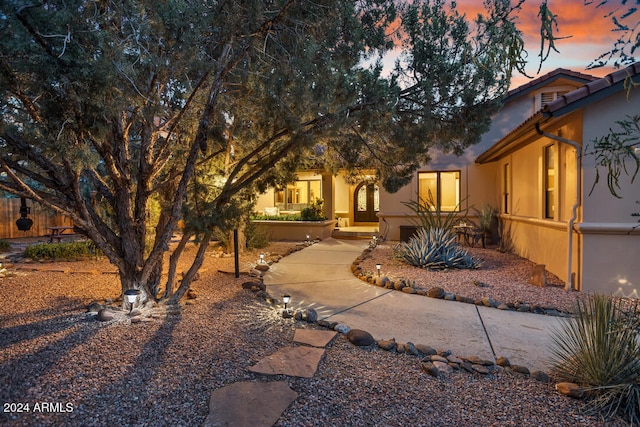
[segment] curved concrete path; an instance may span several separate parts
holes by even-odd
[[[366,330],[377,339],[388,339],[395,338],[398,342],[430,345],[435,348],[450,349],[455,355],[474,356],[490,360],[503,356],[509,358],[512,364],[523,365],[532,370],[539,369],[547,371],[550,367],[549,356],[550,333],[552,328],[560,325],[562,318],[503,310],[403,293],[370,285],[354,277],[350,270],[350,265],[368,245],[368,241],[327,239],[288,256],[273,265],[264,276],[264,282],[270,295],[276,298],[284,294],[292,295],[289,307],[294,309],[312,307],[318,312],[319,319],[341,322],[353,328]]]

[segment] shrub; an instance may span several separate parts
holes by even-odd
[[[637,328],[638,316],[638,305],[632,308],[632,312],[626,309],[628,303],[623,300],[601,295],[590,295],[581,301],[577,301],[573,318],[567,319],[561,328],[554,330],[552,337],[552,353],[553,371],[561,380],[575,383],[583,387],[588,394],[588,403],[590,412],[602,412],[607,416],[617,413],[628,419],[631,425],[640,425],[640,347],[639,332]]]
[[[54,243],[41,243],[27,246],[24,253],[25,257],[36,259],[63,259],[79,257],[93,256],[97,255],[97,249],[91,241],[87,240],[88,241]]]
[[[270,241],[270,237],[267,228],[256,224],[248,220],[244,231],[246,240],[246,245],[248,249],[260,249],[266,247]]]
[[[474,269],[480,266],[480,261],[469,255],[468,251],[462,248],[454,242],[456,237],[451,230],[443,228],[433,227],[428,229],[424,228],[418,228],[416,234],[410,238],[409,242],[401,242],[399,250],[400,255],[404,261],[414,266],[432,270],[436,270],[449,268],[470,269]]]
[[[10,242],[4,239],[0,239],[0,252],[7,252],[11,250],[11,246]]]

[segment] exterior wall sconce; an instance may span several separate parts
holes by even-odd
[[[377,273],[378,277],[380,277],[381,271],[381,264],[379,263],[377,264],[376,265]]]
[[[140,293],[140,291],[136,289],[129,289],[124,292],[125,297],[130,306],[130,309],[129,314],[131,314],[134,305],[137,298]]]

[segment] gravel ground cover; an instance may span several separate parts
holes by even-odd
[[[458,372],[436,379],[422,372],[417,357],[374,349],[356,348],[340,335],[329,345],[316,375],[312,379],[281,376],[267,377],[249,372],[247,368],[289,344],[296,328],[318,328],[314,325],[283,318],[265,301],[240,287],[245,279],[217,271],[231,267],[234,259],[208,255],[199,280],[191,286],[199,295],[179,310],[159,311],[146,321],[133,325],[127,320],[96,322],[84,311],[90,302],[119,296],[119,283],[108,261],[39,263],[20,265],[15,275],[0,279],[0,403],[0,426],[100,426],[113,425],[148,426],[201,426],[208,415],[208,400],[213,390],[238,381],[284,380],[300,396],[280,417],[276,426],[408,426],[596,426],[625,425],[619,420],[583,415],[581,403],[556,393],[551,385],[503,372],[487,376]],[[283,254],[293,244],[277,243],[264,250],[269,254]],[[257,259],[257,252],[242,256],[243,263]]]

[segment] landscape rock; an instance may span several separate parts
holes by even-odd
[[[504,357],[499,357],[498,359],[497,357],[496,364],[499,366],[505,367],[509,367],[510,366],[510,362],[508,358]]]
[[[546,287],[546,269],[545,271],[546,266],[542,264],[538,264],[533,267],[532,273],[529,279],[529,284],[540,287]]]
[[[376,343],[376,342],[372,335],[364,330],[356,329],[351,329],[346,335],[347,339],[354,345],[362,347],[366,346],[370,346]]]
[[[567,382],[556,383],[556,390],[561,394],[574,398],[579,399],[583,398],[585,394],[581,387],[576,384]]]
[[[310,323],[316,323],[318,319],[318,315],[315,309],[311,308],[306,308],[302,311],[301,315],[301,319]]]
[[[437,378],[439,373],[438,368],[431,362],[423,362],[421,365],[422,370],[432,376]]]
[[[434,288],[430,288],[427,292],[428,297],[441,299],[444,298],[445,292],[443,288],[439,287],[432,287]]]
[[[96,320],[101,321],[110,321],[114,319],[115,313],[111,310],[107,308],[102,308],[104,309],[99,310],[96,316]]]
[[[342,324],[337,324],[336,326],[335,324],[334,330],[340,333],[346,334],[347,333],[350,331],[350,327],[348,325]]]
[[[378,340],[377,343],[378,347],[382,349],[387,351],[391,351],[395,349],[396,347],[396,343],[394,338],[390,339],[392,340]]]
[[[427,345],[421,344],[417,344],[416,347],[418,351],[422,354],[427,356],[434,355],[438,352],[433,348]]]
[[[96,302],[92,302],[87,308],[87,312],[92,313],[97,313],[102,309],[105,307],[101,304]]]
[[[545,372],[540,370],[535,370],[531,372],[530,377],[535,380],[540,382],[547,383],[550,381],[549,375]]]
[[[405,346],[406,352],[414,356],[419,356],[420,354],[419,350],[416,347],[413,343],[409,342],[407,342]]]
[[[436,361],[432,361],[433,365],[437,368],[439,373],[450,374],[453,372],[453,368],[448,364],[444,362]]]
[[[488,367],[483,365],[476,364],[472,364],[471,366],[474,371],[481,374],[486,375],[490,373],[490,371]]]
[[[265,272],[269,270],[269,268],[270,268],[268,264],[257,264],[254,268],[259,271],[261,272]]]
[[[402,292],[404,293],[411,294],[415,294],[418,292],[412,287],[406,286],[402,288]]]
[[[510,367],[512,371],[525,375],[530,375],[530,372],[528,368],[524,366],[518,365],[511,365],[511,367]]]

